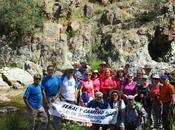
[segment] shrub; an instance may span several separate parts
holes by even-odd
[[[153,20],[162,13],[161,10],[162,4],[166,1],[164,0],[142,0],[142,2],[140,4],[140,8],[145,10],[146,11],[140,14],[137,14],[136,18],[141,22],[146,23],[144,22],[149,22]]]
[[[38,1],[36,0],[1,0],[0,3],[0,33],[7,34],[14,32],[17,32],[17,34],[31,34],[35,32],[37,27],[41,29],[43,25],[44,16],[43,9],[43,5],[39,5]]]

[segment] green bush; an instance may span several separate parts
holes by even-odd
[[[92,68],[92,69],[97,70],[99,70],[100,65],[102,62],[100,59],[90,58],[88,62],[89,62],[89,63]]]
[[[17,34],[31,34],[35,32],[37,27],[37,29],[41,29],[43,25],[44,16],[43,9],[43,5],[38,4],[38,0],[0,0],[0,33],[3,34],[8,34],[13,32],[17,32]]]

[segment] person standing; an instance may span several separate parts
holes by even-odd
[[[117,90],[113,90],[110,95],[110,100],[108,104],[108,108],[112,109],[116,109],[117,113],[116,112],[117,116],[114,117],[111,123],[112,123],[110,126],[110,130],[119,130],[121,129],[119,125],[120,125],[121,121],[121,119],[123,112],[125,108],[126,107],[124,102],[122,98],[121,100],[121,92],[120,92]]]
[[[172,130],[172,116],[170,110],[170,105],[175,103],[175,91],[174,86],[169,83],[169,79],[167,75],[165,74],[161,76],[161,81],[163,85],[162,86],[160,90],[160,99],[163,105],[162,121],[163,123],[164,130]]]
[[[69,102],[67,103],[75,104],[76,100],[76,89],[75,85],[76,83],[75,79],[73,75],[74,71],[74,69],[72,65],[67,65],[66,68],[64,76],[62,78],[63,86],[61,88],[60,93],[62,97],[61,99],[64,101]]]
[[[41,79],[41,75],[40,74],[36,74],[33,76],[34,82],[30,85],[29,85],[25,91],[24,96],[23,94],[23,99],[28,109],[29,117],[28,123],[28,127],[27,130],[35,130],[33,129],[41,130],[45,130],[47,129],[48,119],[48,118],[43,106],[42,105],[43,96],[42,95],[41,85],[39,84]]]
[[[135,97],[132,95],[128,95],[127,98],[127,105],[124,110],[124,113],[123,113],[120,125],[120,130],[136,130],[140,129],[142,130],[142,124],[141,126],[142,121],[142,117],[146,118],[147,116],[147,114],[145,110],[141,105],[137,105],[135,102],[135,98],[134,100]]]
[[[152,82],[153,82],[150,93],[151,101],[151,105],[153,117],[153,121],[149,123],[152,125],[149,127],[155,127],[153,128],[159,129],[159,128],[161,125],[161,119],[162,109],[162,105],[160,99],[160,89],[161,87],[160,78],[158,74],[154,74],[152,77]]]
[[[41,83],[43,91],[44,98],[45,104],[45,109],[48,115],[49,118],[49,116],[48,111],[49,107],[50,106],[48,105],[56,100],[60,99],[58,98],[60,94],[60,89],[62,85],[62,82],[59,76],[54,75],[54,67],[53,65],[49,65],[47,68],[47,76],[46,76],[43,78]],[[60,130],[61,128],[61,118],[59,117],[53,116],[53,124],[54,130]]]
[[[104,80],[100,80],[100,84],[101,82],[100,86],[100,90],[103,94],[104,99],[107,100],[109,99],[109,95],[110,91],[114,90],[120,87],[118,86],[117,85],[117,84],[112,75],[112,71],[111,68],[106,68],[105,71],[105,76]]]

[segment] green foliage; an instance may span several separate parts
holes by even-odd
[[[7,33],[16,32],[19,34],[30,34],[35,32],[37,27],[41,29],[43,25],[44,16],[43,11],[43,6],[41,5],[39,5],[38,0],[1,0],[0,3],[0,33]]]
[[[63,130],[85,130],[77,124],[76,124],[72,122],[73,123],[66,123],[65,129],[64,127]]]
[[[16,112],[14,113],[8,113],[6,114],[4,127],[6,127],[3,129],[8,130],[24,130],[25,128],[24,129],[25,125],[23,123],[25,122],[21,122],[21,121],[18,114],[20,114]]]
[[[149,22],[153,20],[154,20],[154,18],[161,14],[161,5],[166,1],[162,0],[142,0],[142,2],[140,4],[140,8],[145,10],[146,11],[142,13],[137,15],[136,17],[138,21],[143,22]]]
[[[93,70],[99,70],[100,64],[103,62],[99,59],[95,58],[90,58],[89,61],[88,61]]]
[[[67,38],[70,39],[70,38],[75,36],[76,32],[72,29],[70,29],[66,31]]]
[[[145,9],[150,10],[154,10],[162,8],[161,7],[161,3],[165,2],[163,1],[165,0],[142,0],[143,2],[143,6],[141,6]]]

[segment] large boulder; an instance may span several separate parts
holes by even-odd
[[[33,78],[32,75],[25,71],[19,68],[8,68],[6,67],[2,69],[1,70],[3,80],[7,82],[9,86],[15,87],[19,86],[17,87],[21,86],[20,87],[29,85],[30,84],[33,82]]]
[[[30,61],[25,61],[24,66],[25,71],[29,72],[32,76],[33,75],[37,73],[42,74],[42,67],[37,64],[34,63]]]

